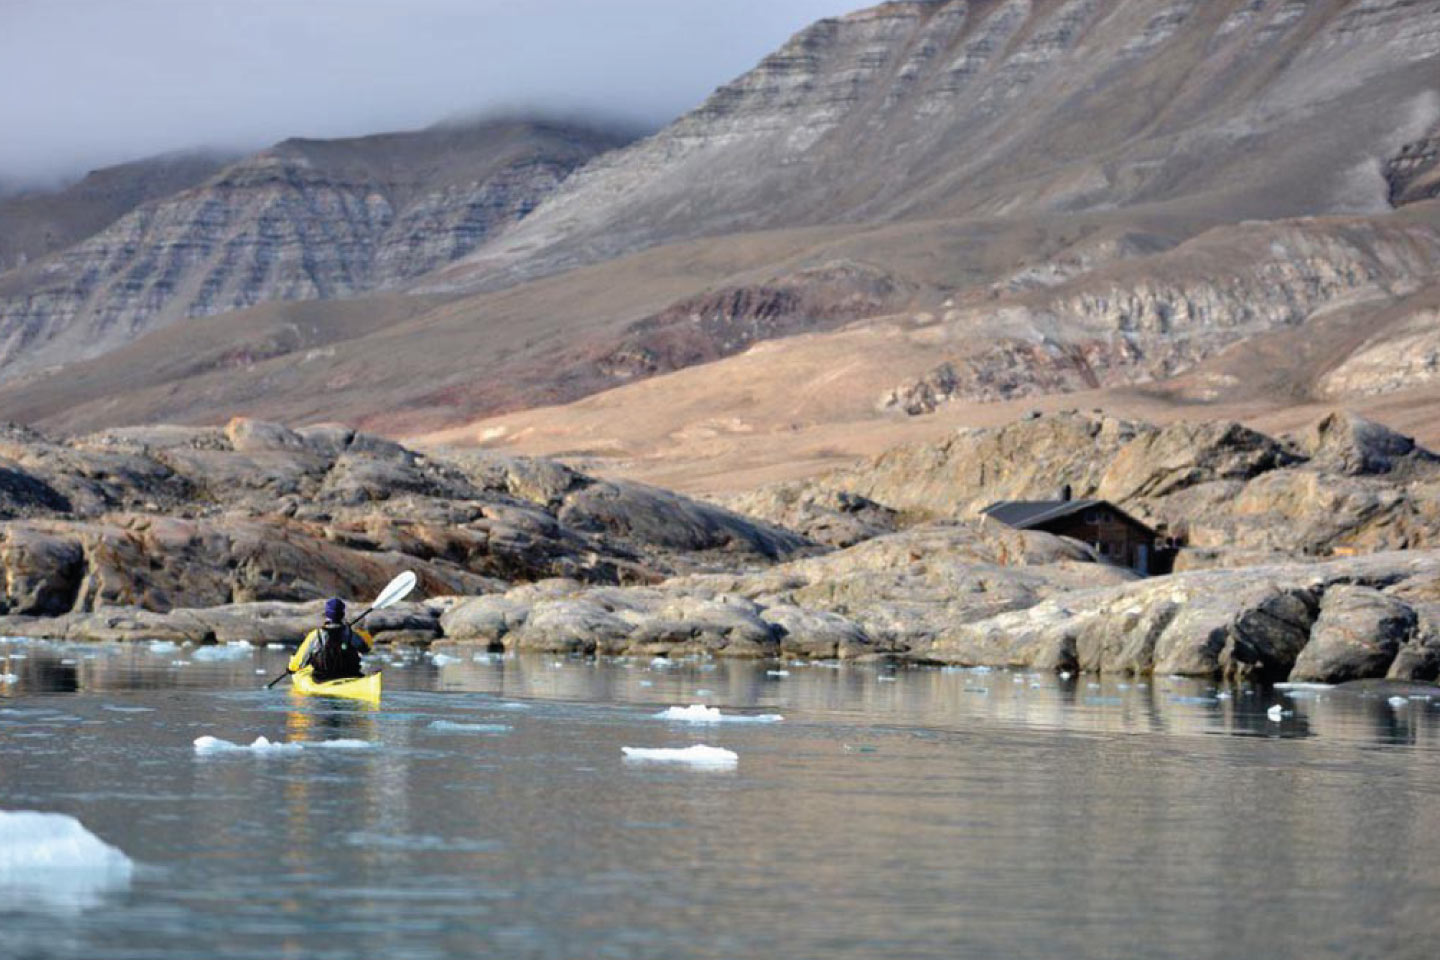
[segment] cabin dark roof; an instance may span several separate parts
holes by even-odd
[[[1112,511],[1120,518],[1149,532],[1150,528],[1107,501],[1096,499],[1074,499],[1070,500],[1028,501],[1000,501],[985,508],[981,513],[1017,529],[1033,529],[1048,523],[1095,507],[1102,506]]]

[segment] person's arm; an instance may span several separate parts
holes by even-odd
[[[374,643],[372,635],[363,630],[353,628],[352,632],[356,639],[357,643],[357,647],[362,654],[367,654],[371,652]]]
[[[318,630],[312,630],[306,636],[290,660],[288,666],[289,672],[294,673],[303,668],[308,662],[318,634]]]

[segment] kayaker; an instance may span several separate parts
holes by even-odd
[[[324,619],[320,627],[309,632],[290,661],[289,668],[292,673],[311,666],[313,680],[319,682],[361,676],[361,656],[371,650],[372,637],[361,630],[352,630],[345,622],[345,603],[337,597],[327,600],[324,610]]]

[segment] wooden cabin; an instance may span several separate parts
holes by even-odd
[[[1151,528],[1108,501],[1095,499],[1069,499],[1068,490],[1062,493],[1062,499],[1043,501],[1001,501],[984,508],[982,514],[1016,529],[1041,531],[1074,539],[1090,546],[1102,560],[1131,568],[1146,576],[1170,572],[1174,557],[1173,545]]]

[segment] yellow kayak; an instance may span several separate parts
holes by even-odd
[[[313,671],[309,666],[291,674],[292,688],[298,694],[331,696],[362,700],[378,703],[381,697],[382,674],[378,672],[365,676],[320,682],[314,681],[312,677]]]

